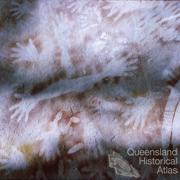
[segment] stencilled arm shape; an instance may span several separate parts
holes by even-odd
[[[15,94],[15,98],[20,98],[21,100],[20,102],[10,107],[10,111],[13,111],[11,118],[12,119],[16,118],[18,122],[19,121],[23,119],[28,120],[29,114],[31,110],[35,108],[35,107],[40,101],[49,99],[57,97],[65,94],[72,93],[78,93],[83,92],[93,87],[94,84],[100,81],[104,78],[108,77],[121,76],[129,76],[135,69],[136,71],[137,65],[136,67],[137,60],[136,58],[132,58],[131,60],[125,58],[123,59],[122,57],[122,59],[110,62],[104,69],[101,73],[89,75],[81,77],[74,79],[66,79],[60,80],[54,83],[39,93],[35,95],[26,94],[20,95],[22,94]]]

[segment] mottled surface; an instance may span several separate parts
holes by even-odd
[[[124,150],[129,147],[136,148],[142,147],[155,148],[161,147],[165,148],[172,144],[177,147],[180,142],[179,122],[180,118],[180,45],[180,1],[147,1],[81,0],[0,0],[0,116],[0,161],[2,172],[2,178],[7,178],[52,179],[123,179],[123,176],[115,177],[114,171],[108,167],[107,154],[113,149],[125,155]],[[140,171],[141,179],[162,179],[166,177],[156,175],[153,168],[136,165],[136,157],[127,160]],[[8,175],[5,171],[27,168],[27,170],[21,170]]]

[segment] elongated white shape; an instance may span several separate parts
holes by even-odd
[[[175,145],[180,143],[179,136],[180,138],[180,100],[179,98],[179,102],[176,109],[176,113],[174,117],[174,121],[172,129],[172,141],[174,145]]]
[[[172,88],[169,96],[168,99],[165,109],[164,113],[162,129],[161,133],[162,135],[162,144],[165,149],[170,143],[174,143],[172,142],[172,134],[174,127],[175,129],[180,125],[176,126],[179,120],[178,119],[178,114],[177,110],[179,109],[180,99],[180,89],[179,91],[180,84],[180,80],[176,85],[176,86]]]

